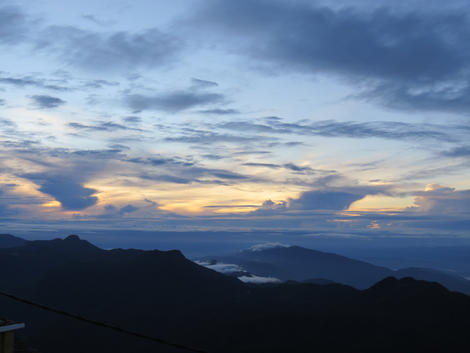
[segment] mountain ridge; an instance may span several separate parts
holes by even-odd
[[[28,241],[19,237],[14,236],[10,234],[0,234],[0,248],[9,248],[23,245],[28,242]]]
[[[11,290],[25,297],[56,308],[165,339],[216,352],[305,352],[305,347],[314,347],[320,351],[339,352],[453,351],[457,352],[469,350],[470,343],[466,329],[470,323],[470,297],[449,291],[438,284],[410,279],[386,279],[363,291],[345,285],[334,283],[317,284],[293,282],[261,285],[245,284],[236,279],[200,266],[186,258],[180,251],[149,251],[130,249],[102,250],[76,236],[63,239],[32,242],[18,248],[0,249],[0,262],[7,258],[9,265],[25,274],[33,268],[34,275],[8,277],[17,284],[10,283]],[[0,313],[27,322],[26,328],[18,334],[30,345],[44,352],[57,353],[100,353],[110,351],[117,353],[131,352],[142,353],[156,350],[174,353],[178,351],[118,334],[0,298]],[[7,276],[2,273],[0,287],[5,288]],[[413,334],[414,340],[410,341],[402,330]],[[86,339],[76,340],[77,333]],[[384,347],[384,341],[394,343]]]
[[[387,277],[394,276],[399,278],[412,277],[418,280],[424,280],[438,282],[452,290],[470,294],[470,281],[460,276],[433,269],[412,267],[395,270],[336,254],[295,246],[277,246],[269,248],[252,250],[248,249],[234,254],[215,256],[208,256],[201,259],[210,263],[214,261],[227,264],[233,264],[253,275],[277,278],[283,281],[293,280],[300,281],[308,281],[314,279],[322,279],[353,286],[359,289],[365,289],[377,282]]]

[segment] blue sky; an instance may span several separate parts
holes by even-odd
[[[197,1],[86,1],[65,3],[57,1],[4,1],[0,2],[0,221],[5,230],[50,229],[231,230],[308,230],[331,236],[354,234],[381,237],[400,235],[466,237],[470,223],[470,115],[470,29],[469,6],[466,1],[399,1],[379,3],[375,1]]]

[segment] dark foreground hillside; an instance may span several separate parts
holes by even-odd
[[[251,286],[188,261],[179,251],[101,250],[75,236],[62,240],[31,242],[15,248],[0,249],[0,288],[54,307],[166,339],[198,347],[211,352],[468,352],[470,348],[470,297],[452,292],[437,284],[405,278],[400,280],[388,278],[363,291],[337,284],[323,285],[293,282],[279,285]],[[22,333],[23,341],[43,353],[164,352],[177,352],[181,351],[59,316],[0,297],[0,313],[12,319],[26,321],[27,327]]]

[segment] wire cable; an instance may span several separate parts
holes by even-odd
[[[59,315],[71,318],[97,326],[103,327],[109,329],[125,334],[154,342],[182,350],[198,353],[208,353],[207,351],[191,347],[181,344],[167,341],[163,339],[151,336],[134,331],[122,328],[118,326],[94,320],[83,317],[79,315],[74,314],[61,310],[53,308],[30,300],[25,299],[9,293],[0,290],[0,295],[25,304],[39,308],[46,311],[52,312]]]

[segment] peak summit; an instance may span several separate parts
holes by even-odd
[[[79,241],[82,240],[78,237],[80,236],[75,235],[71,235],[67,236],[64,240],[69,241]]]

